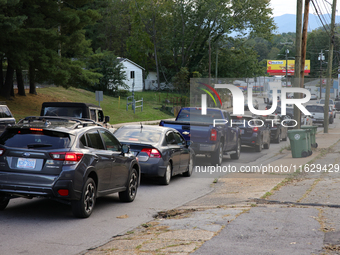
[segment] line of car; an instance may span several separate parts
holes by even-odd
[[[54,116],[32,116],[24,118],[15,124],[8,125],[0,137],[0,210],[4,210],[11,199],[22,197],[26,198],[43,197],[59,201],[70,205],[75,217],[86,218],[92,214],[97,197],[117,193],[121,202],[132,202],[136,196],[142,174],[157,177],[161,184],[168,185],[173,175],[182,174],[187,177],[191,176],[194,164],[194,153],[188,143],[176,129],[156,126],[125,126],[120,128],[113,134],[106,128],[91,119]]]

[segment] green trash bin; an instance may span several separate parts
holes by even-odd
[[[306,157],[310,155],[308,144],[309,144],[308,135],[307,131],[303,129],[291,129],[293,130],[288,130],[288,137],[290,141],[292,156],[293,158],[297,158]]]
[[[315,148],[319,147],[318,146],[318,144],[316,142],[316,137],[315,137],[317,130],[317,126],[306,125],[302,125],[301,128],[301,129],[305,129],[310,130],[311,146]]]

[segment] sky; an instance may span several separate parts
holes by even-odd
[[[273,8],[273,15],[274,17],[283,15],[284,14],[296,14],[296,9],[297,1],[295,0],[273,0],[269,1],[271,2],[270,6]],[[337,0],[337,10],[339,10],[336,15],[339,15],[340,7],[340,0]],[[314,14],[314,8],[311,2],[310,4],[310,13]],[[316,0],[320,2],[322,8],[324,6],[325,0]],[[327,2],[331,3],[334,1],[330,0],[327,0]],[[331,9],[330,4],[327,8]],[[303,2],[303,11],[304,9],[304,0]]]

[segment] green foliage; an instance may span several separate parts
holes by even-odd
[[[125,84],[124,80],[126,79],[126,75],[124,70],[124,66],[120,63],[119,59],[110,51],[105,51],[101,52],[100,49],[96,51],[96,55],[93,55],[88,68],[98,73],[102,75],[101,76],[98,83],[95,83],[94,90],[100,90],[107,93],[111,95],[118,95],[118,90],[123,88],[127,89],[128,85]]]
[[[180,71],[174,76],[173,80],[173,84],[176,89],[181,93],[189,93],[190,89],[190,85],[189,76],[190,74],[187,67],[182,67]]]

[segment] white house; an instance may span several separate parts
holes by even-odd
[[[124,67],[126,74],[126,80],[124,81],[129,87],[128,89],[131,93],[133,86],[133,82],[134,84],[134,91],[142,91],[143,89],[143,72],[145,69],[132,61],[126,58],[123,58],[117,57]],[[132,78],[132,72],[134,72],[134,78]],[[120,89],[125,89],[121,87]]]

